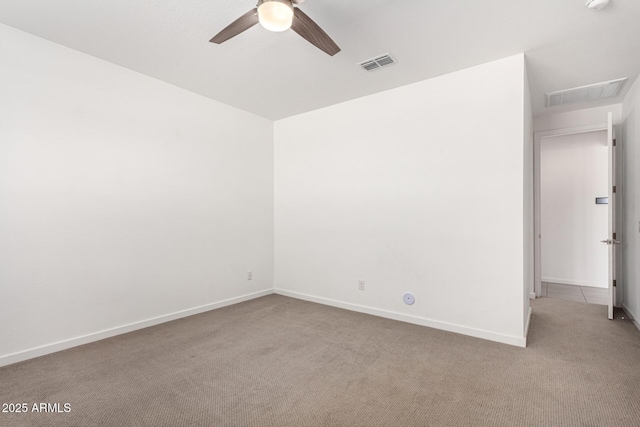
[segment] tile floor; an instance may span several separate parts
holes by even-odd
[[[582,286],[542,282],[542,297],[567,300],[579,302],[583,302],[592,304],[607,305],[608,289]]]

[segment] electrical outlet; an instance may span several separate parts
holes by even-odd
[[[364,291],[365,289],[365,281],[363,280],[359,280],[359,290]]]
[[[252,275],[253,275],[251,271],[250,270],[247,274],[247,280],[252,280]]]

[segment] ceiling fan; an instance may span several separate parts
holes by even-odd
[[[241,33],[259,23],[267,30],[278,32],[284,31],[290,28],[312,44],[332,56],[341,50],[336,44],[316,23],[297,7],[292,5],[302,3],[306,0],[258,0],[256,7],[233,22],[212,38],[210,42],[220,44]]]

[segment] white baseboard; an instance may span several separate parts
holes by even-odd
[[[120,326],[42,346],[6,355],[0,356],[0,367],[12,364],[59,351],[122,334],[167,322],[224,307],[246,301],[268,295],[273,294],[273,289],[269,289],[229,299],[192,308]]]
[[[527,318],[524,330],[525,348],[526,346],[526,341],[528,338],[529,327],[531,322],[532,312],[532,308],[530,307],[529,306],[528,311]]]
[[[312,302],[381,317],[429,327],[470,336],[516,346],[521,347],[526,347],[526,337],[511,336],[493,332],[435,320],[422,317],[409,315],[375,308],[348,303],[301,293],[275,288],[274,293],[285,296]]]
[[[640,321],[634,313],[630,311],[626,305],[622,304],[622,308],[625,312],[632,320],[637,329],[640,330]]]
[[[576,280],[560,278],[541,277],[541,282],[542,282],[573,285],[582,286],[594,287],[601,288],[608,288],[608,284],[605,282],[578,281]]]
[[[536,295],[535,292],[530,292],[529,297],[529,299],[533,300],[536,299]]]

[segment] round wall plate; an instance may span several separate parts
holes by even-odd
[[[413,305],[415,301],[415,298],[413,294],[409,293],[405,293],[403,297],[405,304],[409,305]]]

